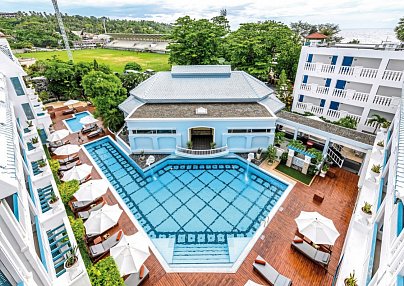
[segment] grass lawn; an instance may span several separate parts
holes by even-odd
[[[93,49],[73,50],[73,57],[75,62],[92,62],[95,58],[99,63],[103,63],[109,65],[113,71],[119,72],[123,72],[123,69],[126,63],[134,61],[142,66],[143,70],[148,69],[152,69],[156,71],[163,71],[170,70],[171,67],[168,62],[168,54],[161,54],[142,52],[112,50],[99,48],[101,49]],[[67,60],[67,55],[66,51],[47,51],[43,52],[38,52],[19,54],[15,55],[20,58],[35,58],[38,60],[44,60],[49,59],[54,55],[63,60]]]
[[[313,177],[313,176],[304,174],[299,171],[282,164],[279,164],[275,169],[285,174],[290,177],[295,179],[307,185],[309,185]]]

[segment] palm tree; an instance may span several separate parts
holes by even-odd
[[[373,133],[374,135],[379,127],[380,129],[381,124],[382,124],[387,121],[385,118],[377,114],[373,114],[369,120],[368,119],[368,123],[372,124],[375,123],[376,123],[375,129]]]

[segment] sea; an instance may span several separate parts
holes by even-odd
[[[359,29],[342,29],[337,35],[343,37],[342,43],[346,43],[355,39],[359,40],[361,44],[379,44],[383,41],[399,42],[395,35],[394,29],[382,28],[363,28]]]

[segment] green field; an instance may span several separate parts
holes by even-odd
[[[135,61],[142,66],[143,70],[148,69],[152,69],[156,71],[163,71],[170,70],[170,66],[168,62],[168,54],[161,54],[130,51],[124,51],[104,49],[85,49],[83,50],[76,50],[72,51],[74,60],[76,62],[92,62],[95,58],[99,63],[103,63],[109,65],[113,71],[122,72],[126,63]],[[38,60],[44,60],[49,59],[54,55],[63,60],[67,60],[67,55],[66,51],[52,51],[48,52],[38,52],[19,54],[15,55],[20,58],[35,58]]]

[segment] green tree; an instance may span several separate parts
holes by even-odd
[[[124,68],[124,71],[129,70],[134,70],[138,71],[142,70],[142,68],[138,63],[134,62],[130,62],[126,64]]]
[[[357,121],[353,118],[348,116],[343,118],[342,118],[338,120],[335,124],[351,129],[356,129],[357,125]]]
[[[58,185],[59,192],[63,203],[66,205],[69,203],[72,198],[74,193],[79,189],[79,181],[77,180],[73,180],[65,182],[64,182]]]
[[[278,99],[282,101],[285,104],[286,110],[290,111],[292,106],[293,100],[291,85],[288,79],[287,78],[285,70],[282,70],[276,87],[276,92]]]
[[[169,62],[173,64],[184,65],[196,65],[200,64],[204,65],[211,64],[217,64],[221,49],[221,38],[226,34],[226,30],[222,24],[215,23],[206,19],[200,19],[198,20],[192,19],[187,15],[176,20],[171,33],[168,38],[172,41],[168,46],[170,53]]]
[[[300,20],[297,22],[292,22],[290,25],[291,30],[295,32],[296,34],[300,36],[301,40],[302,40],[307,36],[312,33],[317,32],[317,28],[316,25],[313,25],[307,22],[304,22]]]
[[[230,61],[234,69],[246,71],[247,72],[263,81],[267,81],[270,68],[273,67],[278,75],[283,70],[285,70],[287,77],[291,79],[294,78],[299,58],[301,45],[298,36],[287,26],[281,23],[273,21],[266,21],[259,23],[250,23],[242,24],[239,29],[229,34],[225,39],[225,43],[226,59]],[[274,63],[278,60],[278,64]]]
[[[127,93],[126,89],[122,85],[121,81],[114,75],[104,73],[100,71],[92,71],[85,76],[84,77],[82,83],[85,95],[90,98],[90,99],[96,108],[95,116],[102,118],[104,125],[114,131],[117,131],[123,124],[124,120],[122,112],[118,109],[118,105],[126,99]]]
[[[377,114],[373,114],[369,120],[367,122],[371,124],[376,123],[376,125],[373,134],[376,134],[377,129],[379,129],[382,124],[388,121],[387,120],[387,119]]]
[[[150,77],[150,75],[142,73],[129,73],[125,74],[119,74],[117,75],[118,77],[121,81],[124,88],[129,91],[133,89],[146,79]]]
[[[404,17],[400,18],[398,23],[394,30],[396,34],[397,39],[398,39],[402,42],[404,42]]]
[[[290,24],[291,29],[303,40],[306,36],[312,33],[317,32],[324,34],[327,38],[326,41],[329,42],[341,42],[343,38],[342,37],[338,37],[337,35],[340,31],[339,25],[338,24],[328,23],[315,25],[299,20],[298,22],[294,22]]]
[[[91,281],[91,285],[96,286],[123,286],[125,281],[120,277],[120,273],[118,268],[113,257],[110,256],[101,260],[91,267],[88,268],[87,271]]]

